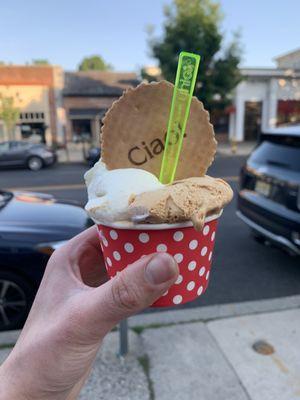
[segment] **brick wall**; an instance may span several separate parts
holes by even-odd
[[[50,66],[0,66],[0,85],[38,85],[53,86],[53,68]]]

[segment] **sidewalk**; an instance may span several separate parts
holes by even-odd
[[[293,400],[300,399],[300,358],[299,354],[300,332],[300,295],[286,298],[219,306],[212,306],[139,315],[130,319],[131,330],[129,336],[130,353],[124,358],[115,357],[118,347],[118,332],[111,332],[105,340],[96,360],[92,373],[81,393],[80,400],[104,399],[119,400],[277,400]],[[10,350],[4,345],[14,341],[17,333],[0,333],[0,364]]]
[[[246,156],[250,155],[250,154],[254,148],[256,146],[257,142],[238,142],[234,145],[228,142],[219,142],[218,145],[217,150],[217,154],[224,156]]]
[[[67,149],[58,149],[57,152],[58,162],[61,163],[83,162],[85,162],[84,158],[82,146],[81,144],[69,143]]]

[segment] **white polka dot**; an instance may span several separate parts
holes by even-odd
[[[176,284],[180,284],[183,280],[183,276],[181,275],[179,275],[175,283]]]
[[[108,246],[108,242],[106,238],[103,236],[102,238],[102,242],[106,248]]]
[[[208,249],[205,245],[201,250],[201,256],[205,256],[208,250]]]
[[[205,268],[203,265],[199,271],[199,275],[202,276],[203,276],[205,272]]]
[[[164,292],[162,296],[166,296],[168,293],[168,291],[165,292],[165,294]]]
[[[149,242],[150,239],[148,234],[146,233],[140,233],[139,236],[139,241],[143,243],[145,243]]]
[[[179,304],[181,303],[183,299],[181,295],[176,295],[175,297],[174,295],[173,302],[175,304]]]
[[[198,245],[198,241],[196,240],[192,240],[191,242],[190,240],[189,247],[191,250],[197,249],[196,248]]]
[[[193,290],[195,286],[195,282],[194,281],[190,281],[187,286],[187,290],[190,291],[192,291]]]
[[[110,258],[108,256],[106,259],[107,265],[109,265],[111,267],[112,266],[112,262]]]
[[[215,239],[215,231],[214,231],[211,236],[211,241],[214,241]]]
[[[157,252],[166,252],[167,250],[167,246],[164,244],[159,244],[156,248]]]
[[[203,234],[206,236],[209,232],[210,231],[210,227],[207,225],[206,225],[203,230]]]
[[[116,231],[114,230],[110,230],[110,237],[114,240],[116,240],[118,237],[118,235]]]
[[[119,252],[118,251],[114,251],[113,253],[113,257],[116,258],[114,259],[118,261],[121,260],[121,256]]]
[[[174,240],[178,242],[182,240],[184,236],[183,232],[179,231],[178,231],[174,233],[173,238]]]
[[[181,253],[177,253],[176,255],[175,253],[174,259],[175,259],[177,263],[181,263],[183,259],[183,255]]]
[[[196,267],[196,262],[195,261],[191,261],[188,265],[188,269],[191,271],[193,271]]]
[[[134,246],[130,243],[126,243],[124,246],[125,251],[128,253],[132,253],[134,250]]]
[[[210,271],[208,271],[206,275],[206,280],[208,280],[209,279]]]
[[[200,286],[197,291],[197,295],[200,296],[202,294],[203,290],[203,286]]]
[[[210,252],[209,255],[208,259],[209,259],[210,262],[212,258],[212,252]]]

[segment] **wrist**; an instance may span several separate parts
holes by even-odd
[[[33,370],[28,366],[26,370],[30,372],[26,378],[26,371],[20,371],[19,364],[15,359],[9,357],[0,367],[0,400],[71,400],[75,399],[69,391],[58,393],[45,392],[44,388],[39,385],[40,381],[38,377],[33,375]]]
[[[21,386],[18,381],[9,365],[9,362],[6,361],[5,363],[1,365],[0,370],[0,383],[1,381],[0,390],[0,400],[8,400],[12,399],[17,400],[28,400],[28,399],[21,388]]]

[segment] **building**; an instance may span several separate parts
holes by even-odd
[[[20,114],[17,123],[18,128],[16,132],[8,132],[3,121],[0,120],[0,141],[12,139],[30,139],[34,137],[36,141],[44,142],[50,145],[59,142],[64,142],[64,128],[65,122],[64,111],[62,101],[62,91],[64,84],[64,78],[62,69],[57,66],[0,66],[0,95],[4,98],[13,98],[13,106],[19,110]]]
[[[101,124],[101,120],[105,113],[112,103],[120,97],[125,89],[137,86],[139,82],[135,73],[124,73],[105,71],[89,71],[85,72],[82,71],[78,72],[65,72],[65,86],[63,92],[63,102],[66,114],[66,135],[67,141],[75,141],[83,138],[94,143],[98,143]]]
[[[230,115],[229,120],[229,138],[236,141],[251,140],[256,140],[258,135],[261,130],[275,129],[281,126],[300,124],[300,49],[296,50],[275,58],[276,64],[276,68],[245,68],[241,69],[243,79],[236,88],[234,94],[233,107],[229,108]]]

